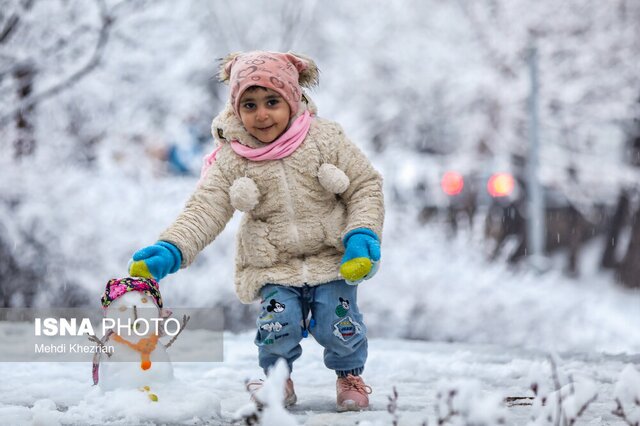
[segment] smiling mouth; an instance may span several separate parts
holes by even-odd
[[[271,128],[276,125],[275,124],[262,128],[257,127],[257,129],[263,131],[271,129]]]

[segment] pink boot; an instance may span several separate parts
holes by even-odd
[[[365,384],[362,378],[358,376],[349,375],[345,377],[338,377],[336,384],[337,398],[337,412],[352,411],[360,411],[369,407],[369,401],[368,394],[372,393],[371,387]]]
[[[264,383],[260,378],[259,380],[252,380],[246,383],[246,388],[249,392],[251,396],[251,400],[259,406],[263,406],[263,401],[259,401],[257,393],[262,388]],[[285,395],[284,406],[289,407],[293,405],[297,402],[297,397],[294,388],[293,382],[289,377],[285,384]]]

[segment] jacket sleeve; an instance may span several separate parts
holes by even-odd
[[[347,208],[347,224],[342,234],[341,239],[351,230],[364,227],[373,230],[381,241],[384,215],[383,180],[381,175],[373,166],[361,150],[346,137],[342,128],[334,122],[330,124],[336,130],[329,133],[330,137],[324,140],[325,144],[324,155],[330,162],[346,174],[350,182],[347,190],[340,195]]]
[[[188,200],[184,208],[172,225],[160,235],[159,240],[170,242],[180,249],[182,256],[181,268],[186,267],[192,263],[197,255],[220,234],[233,215],[235,209],[231,206],[229,194],[230,181],[223,171],[220,158],[224,150],[218,154],[218,159],[209,169],[203,180]]]

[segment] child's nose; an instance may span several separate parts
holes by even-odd
[[[267,119],[268,117],[268,110],[265,108],[260,107],[257,111],[257,119],[261,121],[263,121]]]

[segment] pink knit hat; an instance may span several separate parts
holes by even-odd
[[[245,90],[252,86],[259,86],[271,89],[279,93],[290,106],[292,116],[296,114],[302,94],[301,86],[310,87],[318,83],[318,70],[315,64],[311,59],[291,53],[287,53],[260,51],[252,51],[244,53],[235,53],[224,58],[220,73],[220,81],[229,81],[231,87],[230,100],[236,114],[239,118],[240,98]]]

